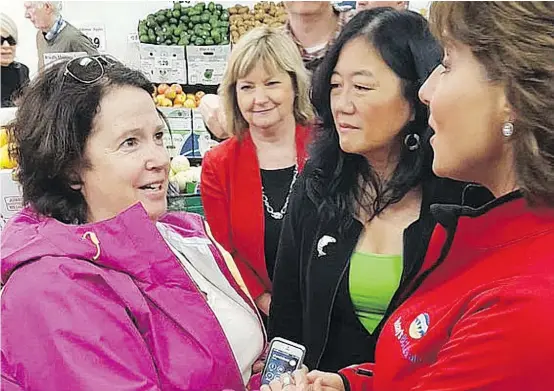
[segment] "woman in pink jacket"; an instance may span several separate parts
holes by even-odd
[[[151,99],[152,86],[144,76],[105,56],[88,56],[53,65],[33,82],[24,97],[10,132],[16,146],[15,155],[19,164],[18,175],[26,208],[12,219],[4,229],[1,245],[2,318],[1,327],[2,390],[199,390],[246,389],[265,344],[263,328],[252,300],[239,287],[227,265],[232,263],[212,239],[205,223],[199,215],[166,212],[169,160],[162,141],[165,126]]]

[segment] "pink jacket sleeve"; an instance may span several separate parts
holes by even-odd
[[[148,350],[125,307],[99,274],[95,275],[92,267],[84,262],[45,257],[15,271],[6,284],[1,299],[2,314],[1,331],[2,371],[2,390],[10,391],[19,389],[48,391],[69,390],[93,391],[102,390],[122,391],[127,390],[153,391],[160,389],[155,367]]]

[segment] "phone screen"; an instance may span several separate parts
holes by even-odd
[[[262,384],[269,384],[272,380],[277,379],[284,373],[291,373],[300,367],[300,362],[301,358],[291,353],[281,350],[277,347],[274,346],[271,350],[267,360],[262,380]]]

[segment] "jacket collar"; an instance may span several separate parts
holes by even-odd
[[[456,240],[463,240],[465,247],[476,249],[488,249],[517,241],[549,231],[554,230],[554,210],[549,208],[531,208],[523,197],[523,193],[518,190],[480,205],[472,204],[476,193],[484,189],[470,184],[464,193],[464,205],[431,205],[431,211],[439,223],[449,230],[456,229]]]

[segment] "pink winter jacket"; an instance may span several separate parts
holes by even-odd
[[[224,389],[241,390],[245,389],[234,355],[215,316],[141,205],[137,204],[112,219],[94,224],[66,225],[52,218],[39,217],[28,207],[12,219],[3,230],[1,244],[1,279],[3,286],[1,301],[1,356],[2,390],[34,390],[49,391],[72,390],[89,391],[220,390]],[[161,220],[186,238],[207,237],[203,220],[198,215],[180,213],[165,215]],[[222,272],[247,303],[255,308],[234,281],[220,253],[212,242],[208,247]]]

